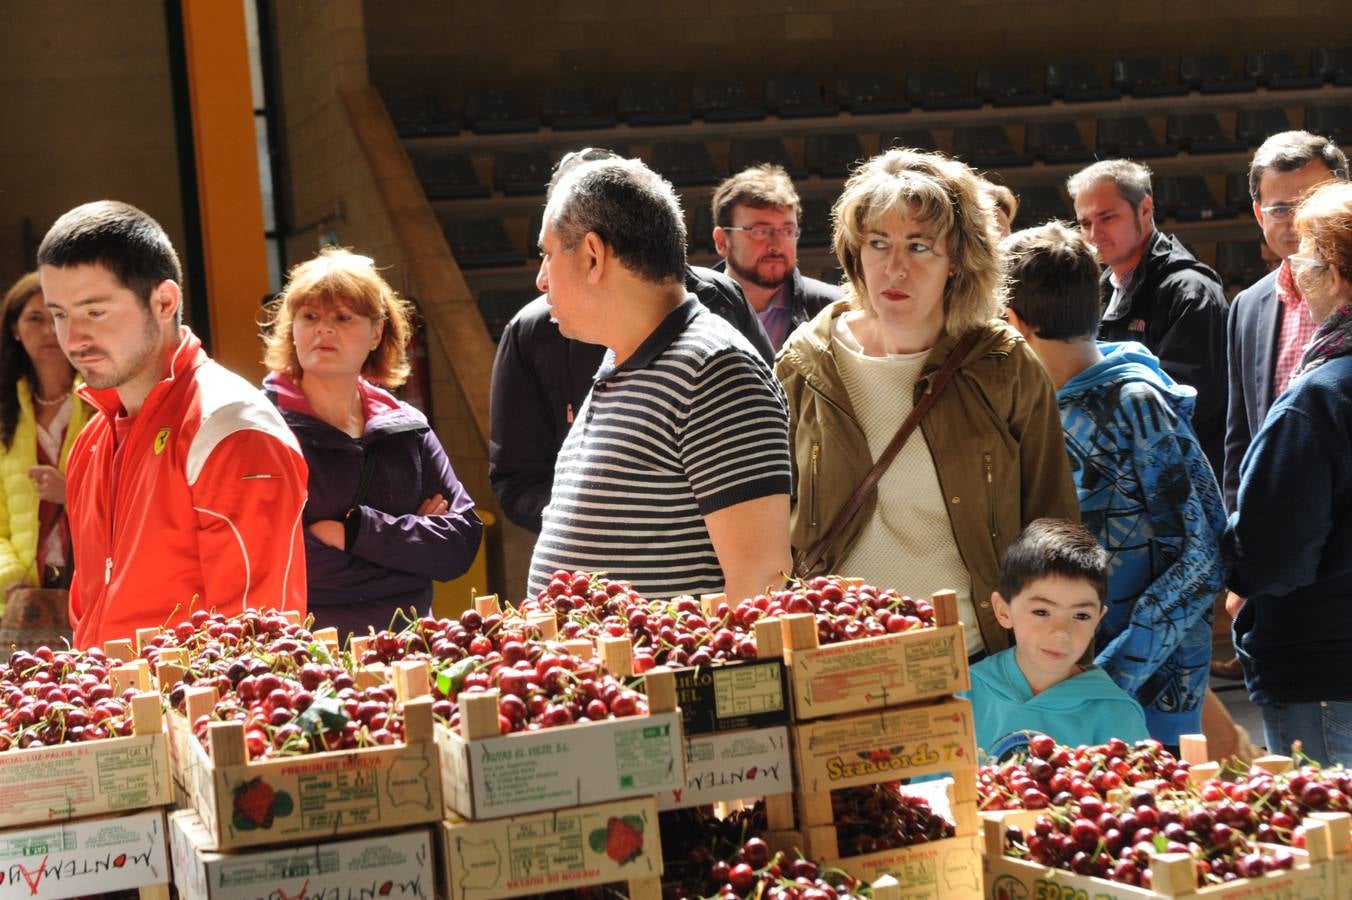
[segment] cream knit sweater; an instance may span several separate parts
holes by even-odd
[[[863,578],[871,583],[917,597],[927,597],[936,590],[951,589],[958,593],[960,618],[968,626],[965,633],[968,655],[984,649],[972,603],[970,577],[960,555],[951,526],[946,501],[939,483],[930,448],[918,427],[879,481],[876,510],[842,565],[841,574]],[[833,347],[841,377],[874,459],[880,456],[913,406],[914,387],[929,351],[884,357],[866,356],[846,321],[850,316],[839,316],[833,334]]]

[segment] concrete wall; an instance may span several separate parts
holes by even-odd
[[[33,268],[37,243],[58,215],[85,201],[108,198],[123,200],[144,209],[164,226],[181,256],[186,254],[163,3],[140,0],[105,0],[99,3],[65,0],[35,3],[24,0],[0,0],[0,118],[5,132],[0,144],[0,283],[5,289],[23,272]]]

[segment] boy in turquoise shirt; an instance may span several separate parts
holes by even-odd
[[[1046,733],[1063,745],[1100,744],[1115,736],[1130,743],[1149,736],[1141,705],[1119,687],[1101,668],[1080,665],[1105,613],[1109,554],[1082,526],[1063,520],[1039,519],[1029,524],[1007,549],[992,604],[998,621],[1014,633],[1015,645],[974,665],[971,671],[973,705],[977,745],[989,760],[1000,760],[1025,749],[1029,733]]]

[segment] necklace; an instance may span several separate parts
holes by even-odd
[[[52,399],[46,399],[40,396],[37,392],[32,392],[33,400],[39,405],[45,407],[50,407],[58,405],[62,403],[71,396],[72,392],[70,389]]]

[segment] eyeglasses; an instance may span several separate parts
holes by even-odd
[[[1260,207],[1260,211],[1265,215],[1277,220],[1285,220],[1291,218],[1298,207],[1298,204],[1273,204],[1275,205],[1264,207]]]
[[[1310,257],[1292,255],[1287,258],[1293,274],[1298,274],[1309,269],[1315,269],[1326,268],[1327,264],[1320,260]]]
[[[785,224],[778,227],[766,225],[742,226],[721,226],[724,231],[738,231],[745,232],[758,241],[767,241],[776,235],[786,240],[795,240],[799,234],[799,227],[795,224]]]

